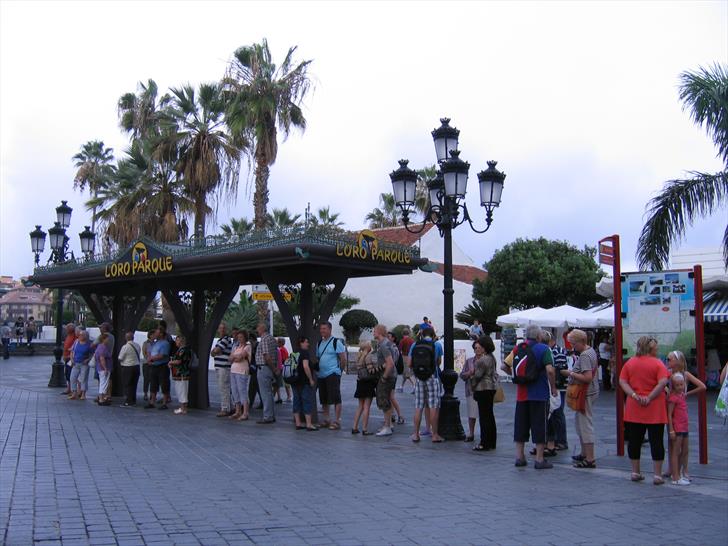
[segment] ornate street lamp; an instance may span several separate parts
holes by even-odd
[[[460,420],[459,401],[453,392],[458,377],[454,369],[454,336],[452,230],[467,221],[473,231],[483,233],[490,228],[494,209],[499,207],[506,175],[496,169],[496,161],[487,161],[488,168],[478,174],[481,206],[486,210],[486,226],[482,229],[476,229],[464,200],[466,195],[468,174],[470,165],[459,157],[458,144],[459,130],[449,125],[450,118],[441,118],[441,126],[431,132],[439,167],[435,178],[427,182],[430,204],[419,227],[410,227],[410,215],[414,209],[414,190],[408,191],[412,172],[416,186],[416,173],[407,168],[407,160],[399,160],[400,168],[390,174],[396,203],[402,212],[404,226],[410,233],[421,233],[429,222],[436,226],[444,240],[444,367],[442,377],[445,393],[442,397],[439,424],[439,434],[450,441],[464,439],[464,431]]]
[[[79,234],[81,249],[83,253],[86,258],[93,256],[95,249],[95,233],[90,230],[90,226],[85,226],[84,231]]]
[[[44,250],[46,238],[46,233],[42,230],[40,225],[36,225],[36,229],[30,233],[31,244],[32,250],[35,256],[35,263],[36,267],[39,264],[40,254],[42,254]]]
[[[72,208],[67,205],[67,201],[62,201],[60,206],[56,207],[56,220],[48,232],[51,253],[48,263],[61,264],[74,259],[72,251],[69,256],[69,238],[65,231],[70,227]],[[53,353],[55,360],[52,366],[52,372],[48,387],[65,387],[65,381],[64,366],[61,360],[63,352],[62,345],[63,297],[63,290],[58,288],[56,314],[56,346]],[[37,267],[45,247],[46,233],[42,231],[41,226],[36,224],[36,229],[30,232],[31,248],[35,256],[35,263]],[[95,234],[86,226],[84,231],[79,234],[82,251],[87,258],[92,257],[95,249]]]

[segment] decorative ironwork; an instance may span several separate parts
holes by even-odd
[[[243,251],[297,244],[317,244],[335,248],[343,243],[357,244],[358,233],[344,231],[340,229],[327,226],[293,226],[285,228],[254,230],[242,236],[208,236],[204,238],[193,237],[186,241],[175,243],[167,243],[159,242],[143,237],[139,239],[156,247],[161,251],[174,257],[206,256],[238,253]],[[117,260],[127,252],[126,247],[112,256],[106,255],[89,256],[85,258],[72,258],[62,263],[36,267],[34,273],[58,273],[66,271],[74,271],[102,267]],[[406,246],[379,240],[380,249],[394,251],[405,251],[417,259],[421,255],[418,246]]]

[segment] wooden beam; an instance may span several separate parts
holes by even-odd
[[[79,292],[89,309],[92,313],[97,322],[97,323],[110,322],[110,315],[108,307],[104,304],[103,300],[97,300],[96,294],[89,289],[79,289]]]
[[[181,300],[177,291],[168,289],[163,289],[162,292],[166,298],[174,315],[180,330],[186,338],[191,340],[193,336],[193,321],[190,313],[187,309],[185,305]]]
[[[346,272],[342,271],[338,277],[334,284],[334,288],[327,294],[325,299],[322,303],[319,313],[315,320],[318,322],[327,321],[330,317],[337,302],[343,291],[348,279],[348,276]]]
[[[300,334],[293,315],[290,310],[290,307],[280,290],[280,277],[272,270],[265,269],[261,271],[264,281],[271,292],[281,315],[293,348],[297,349],[298,338]]]

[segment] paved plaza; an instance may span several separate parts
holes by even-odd
[[[397,394],[408,422],[387,439],[350,435],[355,377],[345,376],[342,385],[345,401],[342,431],[293,431],[289,405],[277,405],[278,422],[267,426],[216,418],[214,409],[192,411],[184,418],[167,411],[98,406],[91,401],[68,401],[46,385],[51,372],[49,357],[14,357],[0,363],[0,542],[9,545],[64,545],[273,544],[294,545],[417,544],[640,545],[655,544],[722,545],[728,544],[728,427],[709,412],[710,466],[697,465],[697,434],[691,430],[694,485],[682,488],[629,482],[628,459],[616,456],[613,393],[603,393],[596,406],[598,470],[572,469],[569,451],[556,456],[554,470],[517,469],[513,466],[512,423],[514,393],[511,385],[506,386],[507,403],[495,406],[499,432],[497,451],[477,454],[463,442],[411,443],[413,398],[408,392]],[[572,413],[568,412],[570,447],[577,446]],[[644,449],[643,470],[650,476],[649,449]],[[370,429],[381,423],[381,413],[373,411]]]

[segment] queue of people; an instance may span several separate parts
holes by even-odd
[[[265,324],[259,324],[254,333],[220,324],[219,338],[212,351],[222,404],[216,416],[247,421],[257,396],[262,414],[259,424],[276,423],[275,404],[282,403],[281,387],[291,402],[295,430],[342,429],[341,376],[347,365],[346,342],[333,336],[330,321],[319,323],[319,339],[314,348],[307,337],[298,338],[298,350],[289,354],[282,339],[273,338]],[[600,355],[591,345],[586,331],[571,329],[566,338],[573,356],[569,357],[551,334],[532,324],[526,331],[526,339],[507,354],[501,369],[510,375],[516,387],[513,439],[516,447],[515,467],[527,467],[525,444],[532,441],[535,470],[554,468],[547,459],[568,448],[564,405],[574,408],[574,427],[579,440],[579,453],[572,457],[574,468],[596,469],[593,408],[600,391],[599,377]],[[354,396],[358,401],[350,433],[391,437],[395,426],[405,424],[396,395],[410,379],[415,401],[413,443],[429,436],[433,444],[445,441],[439,433],[439,413],[443,389],[441,368],[444,351],[431,326],[424,321],[415,340],[405,328],[401,341],[381,323],[373,329],[374,342],[361,341],[357,358],[357,381]],[[658,341],[646,335],[638,340],[636,354],[624,364],[617,382],[626,395],[625,426],[633,482],[645,480],[640,467],[641,449],[647,435],[654,467],[653,484],[662,485],[668,476],[674,485],[690,485],[687,398],[706,390],[705,384],[688,371],[685,356],[677,350],[668,354],[667,367],[657,357]],[[134,341],[132,332],[128,332],[118,354],[124,395],[123,407],[135,407],[139,378],[143,378],[145,408],[167,409],[173,394],[179,404],[174,414],[187,414],[190,371],[195,358],[184,336],[170,337],[162,321],[140,348]],[[464,381],[468,423],[465,442],[475,442],[475,425],[479,423],[479,439],[473,451],[496,450],[497,430],[493,404],[504,400],[491,337],[479,336],[472,344],[475,355],[466,360],[459,378]],[[63,348],[68,400],[86,400],[90,372],[93,368],[98,384],[97,404],[111,406],[111,387],[115,339],[108,323],[103,323],[98,338],[93,341],[84,327],[67,324]],[[373,401],[385,417],[377,432],[369,431],[370,411]],[[664,429],[668,425],[669,473],[661,473],[665,458]],[[397,375],[403,376],[402,388],[396,389]],[[316,392],[322,409],[317,411]]]

